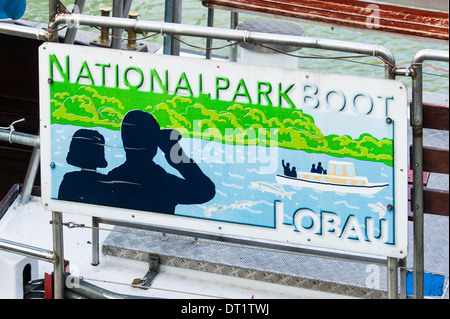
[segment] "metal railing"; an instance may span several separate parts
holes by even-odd
[[[412,103],[410,121],[413,133],[413,150],[412,155],[413,185],[412,198],[414,199],[412,208],[413,212],[414,232],[414,297],[421,300],[424,296],[424,209],[423,186],[423,84],[422,63],[427,60],[440,61],[449,62],[448,52],[436,50],[425,49],[417,52],[412,61],[411,72],[412,70]]]

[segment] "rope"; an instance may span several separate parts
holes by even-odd
[[[14,124],[19,123],[25,121],[25,118],[23,118],[18,120],[17,120],[13,122],[7,127],[0,127],[0,129],[1,129],[9,130],[10,132],[9,137],[9,141],[12,145],[11,137],[14,131],[15,131]]]

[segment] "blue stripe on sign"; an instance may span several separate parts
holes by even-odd
[[[444,275],[438,275],[426,272],[424,274],[424,296],[442,296],[443,292],[444,280],[445,279]],[[407,271],[406,278],[406,289],[407,295],[414,295],[414,271]]]

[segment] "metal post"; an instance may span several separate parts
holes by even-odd
[[[388,298],[390,299],[398,299],[398,262],[397,258],[389,257],[387,259],[387,266]],[[390,64],[386,63],[385,66],[385,78],[388,79],[395,80],[395,74],[393,71],[395,65],[391,63]]]
[[[406,287],[406,270],[407,262],[406,257],[399,260],[399,264],[398,265],[400,269],[400,299],[405,299],[407,298]]]
[[[172,22],[173,8],[173,0],[166,0],[165,3],[165,11],[164,22]],[[171,51],[171,38],[164,34],[163,33],[164,39],[163,37],[164,44],[163,53],[166,55],[170,55]]]
[[[173,0],[172,15],[172,23],[176,23],[180,24],[181,23],[182,9],[182,0]],[[179,56],[180,54],[180,42],[173,38],[171,38],[171,55],[174,55]]]
[[[123,11],[123,17],[127,17],[129,14],[131,8],[132,2],[132,0],[124,0]]]
[[[29,200],[34,183],[39,166],[40,162],[40,144],[36,143],[33,149],[29,164],[27,170],[21,194],[21,198],[20,200],[22,204],[26,203]],[[38,137],[40,134],[38,131]]]
[[[66,34],[64,39],[64,43],[71,44],[73,44],[75,40],[76,34],[78,29],[76,25],[72,25],[71,27],[67,28]],[[82,13],[85,4],[85,0],[76,0],[74,4],[73,11],[75,13]]]
[[[92,265],[95,266],[99,265],[99,231],[98,226],[99,228],[99,222],[97,217],[92,217]]]
[[[123,33],[124,29],[122,28],[113,28],[112,33],[111,48],[117,49],[121,49],[121,40]],[[124,17],[123,14],[123,8],[124,8],[123,4],[123,0],[114,0],[113,3],[113,17],[117,17],[120,18]]]
[[[208,8],[207,19],[207,26],[209,27],[213,27],[214,23],[214,9],[212,8]],[[208,37],[206,41],[206,47],[211,49],[213,40],[211,37]],[[206,50],[206,59],[211,59],[212,55],[212,50]]]
[[[20,200],[22,204],[27,203],[30,197],[38,169],[40,161],[40,150],[39,146],[35,147],[34,147],[30,160],[26,174],[21,194],[21,198]]]
[[[65,278],[64,271],[64,258],[63,235],[63,222],[62,213],[52,211],[52,220],[53,242],[53,253],[55,257],[54,270],[54,299],[63,299],[64,297]]]
[[[414,228],[414,297],[417,299],[423,299],[424,295],[424,224],[423,191],[423,97],[423,76],[421,63],[426,60],[445,61],[449,62],[448,52],[435,50],[426,49],[418,52],[414,57],[412,63],[413,76],[412,91],[412,104],[410,118],[410,122],[413,134],[413,148],[411,156],[413,175],[412,204]]]
[[[30,160],[28,168],[26,174],[21,194],[21,203],[26,203],[29,199],[34,182],[37,172],[39,164],[40,156],[40,140],[38,136],[27,134],[15,132],[7,131],[9,130],[0,129],[0,141],[8,141],[12,143],[16,143],[24,145],[33,146],[33,151]]]
[[[398,262],[397,258],[390,257],[389,256],[387,261],[388,263],[387,267],[388,271],[388,298],[391,299],[398,299]]]
[[[413,178],[412,199],[411,204],[413,211],[414,257],[414,297],[417,299],[423,299],[424,295],[424,247],[423,245],[424,235],[423,199],[423,126],[422,119],[423,115],[422,104],[423,95],[422,78],[422,65],[413,65],[414,73],[412,87],[412,103],[410,119],[410,124],[412,128],[413,140],[413,147],[411,156],[411,160],[413,173]]]
[[[165,15],[164,20],[165,22],[181,24],[182,8],[182,0],[165,0]],[[179,55],[180,51],[180,44],[178,41],[171,37],[164,35],[164,54],[169,55]]]
[[[232,30],[236,29],[236,28],[238,24],[239,16],[238,12],[231,12],[230,27]],[[235,45],[230,47],[230,56],[229,58],[230,62],[236,62],[237,60],[237,46]]]
[[[49,41],[52,42],[58,42],[58,32],[56,31],[57,29],[56,27],[52,27],[52,23],[51,23],[54,19],[57,13],[58,0],[49,0],[49,28],[48,26],[49,34]]]

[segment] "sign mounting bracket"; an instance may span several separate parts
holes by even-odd
[[[144,289],[146,290],[149,289],[159,272],[160,261],[158,256],[154,256],[150,255],[149,258],[149,269],[147,273],[141,278],[137,278],[133,280],[132,285],[134,287]]]

